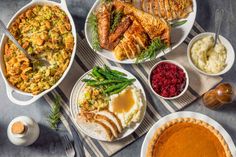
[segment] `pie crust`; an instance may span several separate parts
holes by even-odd
[[[217,137],[223,148],[225,152],[225,157],[232,157],[232,155],[229,149],[228,145],[221,134],[212,126],[207,123],[200,120],[199,120],[192,118],[179,118],[172,120],[168,122],[158,129],[157,129],[148,146],[146,157],[155,157],[154,154],[156,144],[160,136],[170,127],[175,125],[176,124],[185,123],[198,125],[207,129],[213,134]]]

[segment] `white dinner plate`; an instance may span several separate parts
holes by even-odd
[[[70,110],[72,118],[80,130],[81,131],[88,136],[98,140],[104,141],[104,139],[99,139],[99,137],[93,136],[95,135],[91,132],[84,130],[80,126],[76,121],[77,113],[78,115],[79,111],[78,99],[80,95],[79,95],[84,88],[86,84],[82,80],[86,78],[87,79],[91,77],[88,74],[93,70],[91,70],[87,72],[82,76],[81,76],[74,86],[71,93],[70,100]],[[137,89],[141,90],[141,91],[143,98],[144,105],[144,109],[139,122],[131,124],[131,126],[123,130],[119,137],[115,139],[115,141],[126,137],[131,134],[138,128],[142,121],[144,117],[146,110],[146,97],[145,92],[141,84],[137,78],[129,72],[121,68],[117,67],[111,67],[113,66],[109,67],[114,70],[117,70],[127,75],[127,78],[132,79],[130,78],[135,78],[136,80],[133,84]]]
[[[195,21],[197,10],[197,5],[196,0],[193,0],[193,12],[189,14],[189,15],[186,19],[182,19],[179,21],[186,20],[188,21],[185,24],[178,27],[172,29],[171,34],[171,47],[166,49],[162,52],[158,54],[156,58],[158,58],[170,52],[179,46],[186,38],[190,32]],[[118,63],[127,64],[136,64],[135,59],[128,59],[121,61],[117,60],[112,52],[107,50],[102,49],[101,51],[96,51],[96,53],[107,59]],[[87,41],[91,48],[92,48],[92,31],[88,24],[88,18],[97,8],[100,2],[100,0],[97,0],[92,7],[87,16],[85,24],[85,34]],[[151,60],[146,60],[149,61]]]
[[[142,145],[141,154],[140,156],[142,157],[146,157],[147,146],[154,135],[154,134],[156,131],[156,130],[169,121],[170,121],[177,118],[194,118],[198,120],[201,120],[207,123],[212,126],[217,130],[219,131],[219,132],[224,138],[229,147],[230,150],[233,157],[236,157],[236,150],[235,145],[231,137],[230,136],[222,126],[217,122],[211,118],[205,115],[199,113],[187,111],[183,111],[179,112],[173,113],[161,118],[160,120],[153,125],[147,134]]]

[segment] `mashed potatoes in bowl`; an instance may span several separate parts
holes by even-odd
[[[226,66],[227,51],[225,47],[222,43],[217,43],[214,48],[214,40],[213,36],[206,36],[201,39],[197,40],[195,43],[194,42],[190,51],[191,54],[191,58],[195,66],[196,66],[201,70],[207,73],[214,74],[221,72]]]
[[[217,76],[222,75],[229,71],[232,67],[234,65],[235,55],[234,49],[230,42],[224,37],[220,35],[219,35],[217,43],[215,47],[213,47],[215,39],[215,33],[208,32],[204,32],[197,35],[189,42],[187,49],[187,55],[189,63],[192,67],[195,70],[205,75],[212,76]]]

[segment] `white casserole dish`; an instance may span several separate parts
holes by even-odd
[[[32,1],[19,10],[11,19],[8,24],[7,27],[9,27],[14,20],[22,13],[24,12],[31,7],[37,5],[56,5],[66,13],[69,19],[70,23],[72,27],[72,33],[74,37],[74,47],[71,56],[70,62],[67,68],[64,72],[60,79],[50,88],[49,89],[42,92],[37,95],[32,95],[34,94],[24,92],[18,89],[9,83],[6,77],[5,76],[6,71],[5,70],[5,64],[3,56],[4,50],[4,46],[7,40],[7,38],[4,34],[1,40],[0,49],[0,59],[1,73],[3,78],[6,85],[6,90],[8,98],[14,103],[18,105],[29,105],[31,104],[52,90],[60,84],[67,74],[71,66],[74,59],[75,54],[76,50],[77,41],[77,37],[75,25],[72,17],[67,7],[66,0],[61,0],[61,3],[45,0],[32,0]],[[24,96],[30,96],[31,98],[27,100],[21,100],[12,95],[15,92]]]

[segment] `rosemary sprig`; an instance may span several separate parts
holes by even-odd
[[[178,21],[174,23],[171,24],[171,27],[174,27],[172,28],[180,26],[186,23],[187,21],[188,20],[184,20],[182,21]]]
[[[158,54],[167,47],[165,43],[162,42],[160,38],[155,38],[157,39],[154,39],[148,47],[148,48],[142,51],[138,57],[137,56],[136,63],[137,63],[150,59],[150,60],[155,59]]]
[[[121,11],[113,11],[112,14],[113,19],[112,17],[113,20],[111,22],[111,27],[110,32],[113,32],[120,22],[122,18],[123,14]]]
[[[97,18],[95,14],[93,13],[89,16],[88,20],[88,24],[91,29],[92,35],[92,46],[94,50],[99,51],[101,49],[98,37],[98,29]]]
[[[51,128],[55,130],[59,129],[58,128],[58,125],[60,121],[60,115],[61,117],[60,110],[61,106],[60,105],[60,101],[61,97],[57,95],[54,101],[54,105],[53,103],[50,113],[50,115],[48,117],[48,121],[50,125]]]

